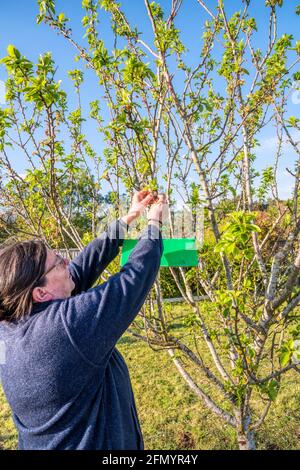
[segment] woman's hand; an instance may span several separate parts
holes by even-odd
[[[168,205],[167,201],[166,196],[165,194],[160,194],[155,198],[155,202],[151,205],[151,207],[149,210],[147,215],[147,219],[150,221],[156,221],[162,225],[165,221],[167,219],[168,213]]]
[[[134,220],[140,216],[146,208],[148,206],[153,203],[155,199],[155,195],[150,191],[140,191],[135,193],[132,199],[132,201],[128,214],[122,217],[121,220],[122,220],[128,225]]]

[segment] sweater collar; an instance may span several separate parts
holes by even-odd
[[[47,308],[52,302],[55,302],[52,300],[48,300],[50,301],[38,302],[33,303],[32,311],[32,315],[40,312]]]

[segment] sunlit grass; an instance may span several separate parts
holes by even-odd
[[[125,358],[130,372],[146,448],[153,449],[237,449],[235,432],[230,426],[221,421],[211,412],[205,406],[190,390],[183,379],[178,375],[167,352],[154,352],[144,343],[125,337],[118,346]],[[298,374],[292,372],[285,376],[281,390],[265,422],[256,435],[257,448],[262,449],[300,449],[300,383]]]
[[[11,412],[8,404],[7,403],[1,385],[0,387],[0,449],[15,449],[17,446],[17,435],[11,415]]]

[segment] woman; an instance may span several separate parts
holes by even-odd
[[[93,241],[70,263],[38,241],[21,242],[0,249],[0,339],[5,345],[5,363],[1,365],[1,376],[4,391],[12,410],[19,437],[19,449],[101,449],[105,450],[122,449],[143,449],[143,441],[127,367],[115,345],[139,312],[155,280],[159,267],[163,248],[160,230],[165,204],[165,195],[159,196],[155,202],[152,193],[143,191],[135,194],[128,214],[110,225],[107,231]],[[148,226],[143,232],[126,265],[106,282],[96,287],[92,286],[105,268],[117,255],[129,225],[149,204]]]

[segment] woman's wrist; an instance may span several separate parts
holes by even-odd
[[[148,220],[148,224],[154,225],[158,228],[161,229],[162,225],[162,222],[158,219],[150,218],[146,219]]]
[[[121,217],[121,220],[127,224],[129,226],[139,215],[140,214],[135,211],[129,211],[126,216]]]
[[[135,211],[130,211],[125,215],[119,219],[129,226],[139,215],[139,213]],[[147,220],[148,222],[148,224],[152,224],[157,226],[159,228],[163,227],[162,226],[162,221],[161,221],[158,219],[149,217]]]

